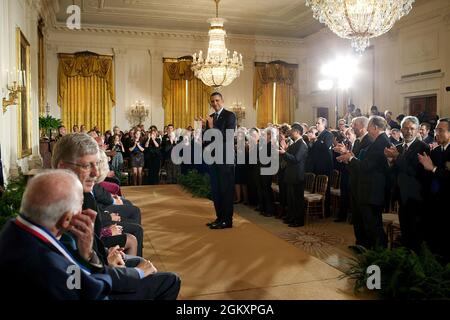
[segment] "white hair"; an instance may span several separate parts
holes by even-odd
[[[401,122],[400,126],[403,128],[403,125],[407,122],[413,123],[416,127],[416,129],[419,128],[420,124],[420,123],[417,117],[413,116],[405,116]]]
[[[23,215],[35,223],[49,228],[54,226],[65,213],[76,213],[82,210],[83,194],[83,189],[81,183],[76,175],[68,170],[57,169],[59,170],[48,170],[33,177],[28,183],[22,199],[20,211]]]
[[[110,170],[108,162],[108,157],[104,151],[100,149],[99,154],[99,162],[98,173],[99,175],[96,182],[99,183],[103,182],[106,178]]]

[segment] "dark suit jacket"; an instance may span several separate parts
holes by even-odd
[[[93,188],[93,190],[96,202],[99,210],[103,211],[109,206],[114,204],[114,200],[111,194],[101,186],[97,184],[95,184]],[[104,215],[104,217],[102,216],[104,221],[103,222],[107,223],[111,222],[112,224],[111,216],[109,215]]]
[[[400,154],[394,164],[393,168],[396,179],[396,194],[398,193],[400,197],[401,203],[405,204],[410,199],[418,201],[422,201],[426,199],[426,193],[429,191],[430,175],[423,167],[418,160],[418,153],[422,154],[425,153],[430,154],[429,146],[425,143],[417,139],[416,139],[405,152],[404,149],[404,145],[398,145],[397,149]]]
[[[228,129],[236,130],[236,117],[234,113],[223,108],[223,109],[218,118],[215,122],[213,126],[213,128],[220,130],[222,132],[224,139],[227,128]],[[214,117],[214,113],[209,116]]]
[[[432,144],[434,141],[433,137],[429,135],[424,139],[423,138],[423,142],[427,144]]]
[[[355,172],[358,176],[358,186],[352,186],[352,190],[358,187],[358,203],[365,205],[370,205],[383,206],[385,203],[385,198],[388,187],[387,181],[388,181],[389,168],[387,160],[384,154],[384,149],[391,146],[390,145],[389,139],[385,133],[381,133],[376,139],[366,150],[365,154],[362,161],[355,157],[350,161],[349,166],[350,173]]]
[[[360,140],[362,141],[356,140],[355,142],[352,149],[353,154],[359,159],[361,155],[361,151],[364,150],[366,150],[372,143],[372,142],[369,135],[367,134]]]
[[[53,299],[69,300],[76,299],[105,299],[111,288],[111,278],[105,274],[94,274],[88,275],[81,270],[81,290],[69,290],[67,286],[68,274],[66,269],[73,264],[54,248],[28,233],[20,228],[11,220],[5,226],[0,236],[0,272],[2,276],[1,285],[6,297],[13,299],[42,299],[46,300]]]
[[[389,140],[394,146],[401,145],[402,143],[402,139],[398,140],[396,140],[391,136],[390,138],[389,136]]]
[[[227,158],[226,157],[226,131],[229,130],[235,130],[236,128],[236,117],[234,113],[223,108],[223,109],[218,118],[214,123],[213,128],[221,131],[223,138],[223,146],[224,150],[223,157],[224,155],[223,163],[225,163]],[[232,139],[229,143],[234,144],[234,136],[233,134]],[[205,146],[209,144],[211,142],[204,142]],[[207,127],[205,131],[212,128],[208,128],[208,124],[207,122]],[[234,155],[233,157],[229,156],[231,158],[229,159],[234,159]],[[209,116],[213,117],[214,113]],[[234,146],[233,149],[234,151]]]
[[[432,179],[436,180],[439,187],[437,191],[433,196],[443,203],[440,204],[448,204],[448,198],[450,194],[450,145],[443,153],[441,150],[441,146],[438,146],[431,151],[431,159],[436,167],[437,165],[437,170],[432,175]]]
[[[117,268],[108,266],[107,262],[96,265],[91,264],[85,261],[80,257],[75,239],[70,233],[65,233],[61,238],[61,242],[65,245],[74,258],[86,267],[93,273],[101,273],[108,274],[111,278],[112,288],[112,292],[117,293],[131,293],[136,291],[140,284],[140,276],[137,270],[133,268],[123,267]]]
[[[284,173],[284,182],[288,184],[298,184],[302,181],[304,181],[305,166],[308,153],[308,148],[306,144],[303,139],[299,139],[298,141],[289,146],[286,153],[281,158],[286,161],[286,167]]]
[[[332,149],[333,139],[333,134],[325,129],[317,138],[317,139],[313,144],[310,149],[310,153],[309,154],[310,158],[310,162],[312,165],[312,171],[316,174],[330,174],[333,169]]]

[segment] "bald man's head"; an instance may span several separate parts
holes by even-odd
[[[83,196],[83,188],[77,176],[72,172],[65,170],[49,170],[37,175],[29,181],[22,199],[21,208],[21,213],[33,222],[49,228],[53,228],[65,213],[75,214],[80,212],[82,208]]]

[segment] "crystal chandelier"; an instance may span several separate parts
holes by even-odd
[[[358,52],[362,53],[369,44],[369,39],[375,37],[379,36],[389,31],[397,20],[409,13],[415,0],[305,0],[307,6],[311,7],[314,18],[327,25],[334,33],[343,38],[352,39],[352,47]]]
[[[218,5],[221,0],[214,0],[216,3],[216,17],[208,20],[211,25],[209,32],[209,44],[206,59],[203,56],[203,52],[194,53],[193,57],[192,68],[195,76],[208,86],[217,87],[229,85],[232,81],[238,77],[243,69],[242,55],[234,51],[232,56],[230,56],[230,51],[226,49],[225,42],[226,32],[223,27],[224,19],[218,17]]]

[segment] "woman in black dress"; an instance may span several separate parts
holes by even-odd
[[[147,180],[148,184],[152,185],[159,184],[159,174],[161,163],[161,153],[160,148],[161,144],[161,140],[158,136],[158,132],[156,127],[151,129],[148,133],[147,140],[145,144],[145,159],[146,167],[148,170],[148,175]]]
[[[140,143],[141,131],[137,130],[134,134],[134,140],[132,140],[132,144],[129,148],[131,162],[131,166],[133,174],[133,185],[142,185],[142,172],[144,165],[144,147]]]

